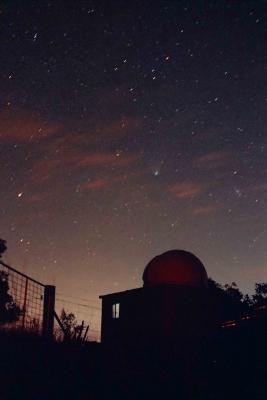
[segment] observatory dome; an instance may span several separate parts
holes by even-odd
[[[144,271],[143,276],[144,286],[171,285],[181,285],[193,287],[202,287],[207,285],[207,274],[204,266],[200,260],[196,256],[189,252],[182,250],[171,250],[153,258],[147,265]]]

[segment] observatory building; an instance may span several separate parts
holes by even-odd
[[[171,250],[153,258],[146,267],[143,274],[143,287],[100,296],[102,300],[102,316],[101,339],[104,347],[125,351],[144,350],[159,350],[174,352],[180,352],[203,337],[211,328],[211,315],[212,311],[207,289],[207,273],[202,263],[196,256],[189,252],[181,250]]]

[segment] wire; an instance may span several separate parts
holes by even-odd
[[[76,299],[79,300],[87,302],[92,302],[99,303],[99,301],[98,300],[90,299],[82,298],[75,296],[70,295],[66,295],[60,292],[57,292],[58,295],[63,297]]]
[[[101,308],[100,307],[92,306],[85,304],[78,303],[67,300],[57,297],[56,300],[66,303],[72,304],[73,305],[85,307],[85,308],[99,310],[100,312]]]

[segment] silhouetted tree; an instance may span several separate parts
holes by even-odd
[[[0,271],[0,324],[17,321],[21,313],[21,309],[17,306],[9,292],[8,273],[4,271]],[[7,250],[6,242],[4,239],[0,239],[0,259],[3,253]]]
[[[222,285],[217,282],[211,278],[209,278],[208,281],[208,286],[209,290],[216,291],[221,289],[222,291]]]
[[[253,299],[247,294],[245,295],[244,295],[243,299],[243,303],[245,304],[247,308],[251,308],[253,305]]]
[[[72,334],[77,323],[75,316],[73,313],[67,313],[64,308],[63,308],[60,315],[60,320],[64,329],[64,333],[70,338],[71,338]]]
[[[78,324],[76,320],[75,315],[72,313],[66,313],[65,309],[63,308],[61,312],[60,319],[61,322],[64,329],[64,340],[81,341],[86,340],[86,335],[88,331],[89,327],[84,325],[84,321],[82,321],[82,324]],[[85,330],[85,335],[84,333]]]
[[[237,286],[235,282],[233,282],[230,284],[226,284],[223,286],[211,279],[209,279],[208,284],[211,295],[214,300],[217,304],[218,313],[221,320],[232,319],[238,318],[241,315],[248,310],[249,306],[247,299],[242,293]]]
[[[259,306],[267,306],[267,283],[256,283],[255,286],[255,294],[252,296],[254,305]]]
[[[237,286],[235,282],[230,283],[232,284],[226,284],[224,285],[224,289],[227,294],[233,301],[237,303],[241,303],[243,300],[244,296],[241,292]]]
[[[1,258],[3,253],[7,250],[6,241],[4,239],[0,239],[0,258]]]
[[[14,301],[12,296],[9,294],[8,273],[4,271],[0,271],[0,324],[4,324],[10,322],[14,322],[18,320],[20,315],[21,315],[21,311]]]

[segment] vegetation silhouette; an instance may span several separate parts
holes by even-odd
[[[0,324],[2,324],[14,322],[18,320],[21,314],[21,310],[20,309],[16,304],[9,292],[8,273],[4,272],[5,271],[0,271]]]
[[[84,321],[80,324],[79,325],[74,314],[66,312],[64,308],[63,308],[61,312],[60,317],[61,328],[64,334],[64,340],[66,341],[79,342],[85,342],[89,328],[89,326],[84,324]]]
[[[9,280],[8,282],[9,277],[8,273],[4,271],[0,271],[0,324],[10,323],[18,320],[21,314],[21,310],[16,304],[11,294],[9,294]],[[6,241],[0,238],[0,259],[2,254],[7,250]]]
[[[71,336],[77,324],[77,322],[74,314],[72,313],[67,313],[64,308],[63,308],[60,315],[60,319],[65,333],[69,336]]]
[[[221,321],[229,319],[235,319],[240,317],[244,314],[260,306],[267,305],[267,283],[255,283],[255,293],[251,296],[242,293],[235,282],[228,284],[222,285],[210,278],[209,277],[208,284],[208,288],[213,299],[217,300],[216,308],[218,308],[218,312],[220,316]]]
[[[6,241],[4,239],[0,239],[0,258],[1,258],[3,253],[7,250]]]
[[[267,306],[267,283],[256,283],[255,286],[255,293],[252,297],[252,303],[259,306]]]

